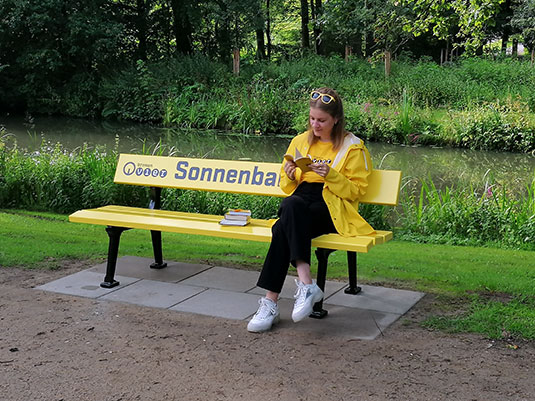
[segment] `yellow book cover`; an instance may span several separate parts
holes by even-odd
[[[284,159],[288,161],[292,161],[304,172],[311,171],[311,169],[308,165],[313,163],[310,157],[308,156],[302,156],[297,148],[295,157],[289,154],[284,154]]]

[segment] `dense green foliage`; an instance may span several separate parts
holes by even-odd
[[[372,2],[360,0],[333,0],[324,4],[319,0],[310,3],[287,0],[210,0],[201,2],[196,0],[98,0],[90,2],[57,0],[22,1],[16,0],[1,0],[0,5],[0,107],[20,112],[65,114],[73,116],[95,116],[120,114],[123,118],[162,120],[168,107],[180,107],[180,103],[167,104],[166,99],[176,100],[176,86],[181,90],[180,82],[192,78],[179,73],[184,70],[175,59],[194,54],[223,63],[216,69],[223,74],[208,76],[217,79],[229,74],[232,49],[241,49],[242,64],[255,64],[257,60],[277,61],[301,58],[311,53],[343,55],[344,46],[351,46],[358,57],[380,56],[386,51],[395,56],[406,54],[431,57],[437,62],[451,61],[451,55],[442,56],[453,46],[462,50],[502,36],[506,45],[510,34],[524,35],[529,48],[532,25],[533,0],[484,0],[441,2],[425,0],[376,0]],[[151,74],[161,72],[163,76],[160,83],[171,86],[151,86]],[[217,112],[227,104],[211,104],[204,107]],[[117,80],[138,87],[113,86]],[[118,95],[117,104],[108,104],[111,95]],[[306,80],[318,73],[317,68],[312,74],[300,77]],[[264,66],[258,64],[253,70],[264,70]],[[246,80],[246,86],[254,85],[255,81]],[[251,97],[256,102],[270,101]],[[309,33],[313,33],[313,41],[308,40]],[[200,91],[211,96],[213,91]],[[151,101],[146,105],[139,105],[145,100]],[[123,102],[126,109],[117,109]],[[190,112],[194,118],[199,110]],[[375,95],[365,91],[366,97]]]
[[[198,56],[179,60],[150,63],[139,62],[137,68],[111,76],[99,91],[103,116],[140,121],[150,121],[172,126],[228,129],[245,132],[276,133],[293,133],[301,131],[305,125],[308,94],[311,88],[327,85],[336,88],[344,99],[348,128],[364,138],[387,142],[433,144],[485,149],[529,152],[535,149],[535,72],[528,63],[507,60],[500,62],[478,59],[468,59],[445,66],[439,66],[433,62],[394,62],[392,77],[385,81],[381,68],[360,59],[354,59],[348,63],[337,57],[326,58],[317,56],[289,62],[245,65],[239,77],[235,77],[220,64]]]
[[[438,190],[430,179],[403,190],[400,209],[363,205],[360,212],[377,229],[394,229],[400,238],[421,242],[501,246],[535,250],[535,179],[519,193],[509,193],[508,188],[488,181],[479,188],[449,186]],[[0,139],[0,204],[4,207],[62,212],[68,213],[78,209],[113,204],[131,205],[145,207],[149,202],[149,191],[145,188],[113,184],[113,178],[117,156],[116,150],[82,148],[68,153],[58,145],[51,147],[44,146],[38,151],[29,153],[12,146],[8,147],[7,138]],[[256,218],[275,218],[279,202],[278,198],[167,189],[162,191],[162,208],[168,209],[222,215],[228,207],[250,208]]]
[[[294,133],[302,130],[306,123],[307,96],[311,88],[326,85],[337,88],[345,101],[348,129],[365,138],[384,142],[454,146],[491,150],[531,152],[535,148],[535,70],[529,64],[516,61],[494,61],[478,59],[468,59],[442,67],[432,62],[395,62],[391,78],[385,81],[381,68],[360,59],[354,59],[348,63],[337,57],[326,58],[317,56],[290,62],[244,65],[240,77],[235,77],[220,63],[198,56],[163,61],[158,63],[138,62],[136,67],[111,74],[91,97],[96,101],[89,108],[83,99],[74,100],[70,97],[58,101],[57,106],[83,116],[91,110],[98,111],[103,117],[146,122],[162,123],[168,126],[226,129],[252,133]]]

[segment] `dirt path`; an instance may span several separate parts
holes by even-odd
[[[428,311],[430,304],[425,298],[410,313],[387,330],[382,338],[372,341],[349,341],[279,328],[268,334],[254,335],[246,332],[245,323],[162,310],[47,293],[31,288],[88,267],[77,263],[62,271],[30,271],[0,268],[0,399],[5,400],[111,400],[377,400],[535,400],[535,343],[524,343],[517,349],[510,349],[506,343],[494,342],[472,335],[448,335],[423,329],[417,324]]]

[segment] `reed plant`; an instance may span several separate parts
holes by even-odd
[[[412,108],[412,100],[408,93],[407,89],[404,87],[402,98],[401,111],[399,115],[400,120],[400,124],[402,132],[408,137],[412,132],[411,118]]]
[[[377,206],[361,205],[361,213],[376,229],[393,229],[397,237],[412,241],[464,245],[490,245],[535,250],[535,172],[533,178],[520,193],[511,193],[506,184],[499,184],[487,175],[480,185],[472,184],[465,186],[454,184],[438,188],[431,179],[406,181],[402,192],[400,207],[396,209]],[[0,138],[0,205],[4,208],[16,208],[69,213],[81,208],[95,207],[107,204],[119,204],[145,207],[149,202],[148,189],[133,186],[113,184],[113,179],[117,156],[116,149],[81,147],[73,151],[67,151],[58,144],[43,143],[39,150],[30,152],[19,149],[9,137]],[[244,195],[165,189],[162,196],[163,207],[168,209],[222,215],[229,206],[252,209],[256,218],[275,218],[280,200],[276,198]],[[151,146],[144,145],[141,151],[145,154],[175,155],[175,149],[156,144]]]
[[[524,249],[535,250],[535,204],[534,199],[535,175],[533,181],[527,185],[524,193],[515,195],[508,192],[506,187],[486,181],[479,189],[472,185],[467,187],[449,186],[438,189],[431,179],[421,180],[418,193],[412,192],[404,193],[401,203],[403,211],[399,215],[398,235],[402,238],[424,242],[445,243],[460,245],[499,245]]]
[[[65,213],[71,212],[81,207],[94,207],[116,202],[128,205],[139,204],[140,201],[148,199],[147,195],[126,186],[119,186],[112,184],[117,158],[116,150],[109,150],[103,147],[90,148],[85,145],[70,152],[58,144],[43,142],[37,151],[27,151],[18,147],[15,141],[8,137],[2,137],[0,141],[0,205],[5,208],[9,207],[33,210],[55,211]]]

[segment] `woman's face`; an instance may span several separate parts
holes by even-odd
[[[318,108],[312,107],[311,106],[309,114],[309,122],[315,136],[319,138],[320,140],[327,141],[331,139],[331,133],[334,126],[337,120],[328,113]]]

